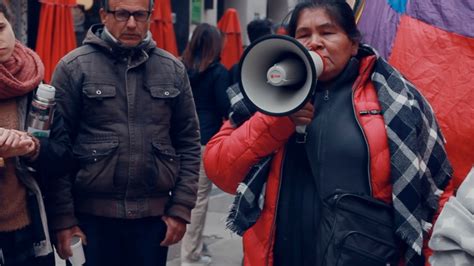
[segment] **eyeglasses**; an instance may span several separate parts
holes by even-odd
[[[138,11],[131,12],[126,10],[118,9],[120,10],[108,10],[107,13],[109,13],[113,14],[116,20],[120,22],[125,22],[129,20],[130,16],[133,16],[136,21],[141,22],[145,22],[149,19],[151,12],[142,10]]]

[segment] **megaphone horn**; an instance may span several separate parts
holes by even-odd
[[[284,116],[297,111],[301,108],[314,93],[318,77],[322,72],[324,67],[322,58],[317,53],[307,50],[303,45],[293,38],[281,35],[271,35],[262,38],[251,44],[246,50],[240,62],[240,84],[242,93],[256,109],[264,113],[275,116]]]

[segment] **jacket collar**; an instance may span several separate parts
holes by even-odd
[[[150,53],[156,46],[156,44],[152,37],[150,32],[148,32],[146,37],[140,44],[135,47],[126,47],[122,46],[120,42],[112,36],[103,24],[94,24],[89,30],[82,44],[88,44],[98,46],[107,51],[113,55],[123,58],[136,55],[144,52],[146,54]]]
[[[358,53],[355,57],[360,61],[359,70],[359,78],[362,83],[363,83],[367,82],[370,78],[370,76],[373,71],[375,64],[377,60],[380,56],[378,54],[376,50],[369,46],[364,44],[361,44],[359,48]]]
[[[318,91],[325,90],[335,90],[344,88],[343,84],[352,83],[355,81],[358,76],[360,67],[359,68],[360,63],[358,59],[355,57],[351,57],[349,61],[343,70],[337,77],[332,80],[327,82],[319,81],[318,82],[317,89]]]

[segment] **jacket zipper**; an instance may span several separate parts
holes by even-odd
[[[269,245],[274,245],[275,229],[276,221],[278,212],[279,198],[280,193],[281,189],[282,180],[283,168],[287,153],[286,150],[286,144],[284,148],[282,162],[280,168],[280,178],[278,190],[277,194],[277,198],[275,208],[275,215],[274,215],[272,224],[271,229],[271,235],[269,241]],[[269,246],[266,257],[266,261],[264,265],[269,266],[269,258],[270,254],[271,246]]]
[[[318,149],[318,158],[322,159],[321,158],[321,145],[323,137],[323,130],[324,126],[318,126],[319,136],[317,145]],[[329,97],[329,89],[324,91],[326,92],[325,93],[323,97],[324,102],[328,103],[330,98]],[[324,117],[324,121],[321,121],[324,123],[320,123],[324,125],[325,125],[327,120],[325,115]],[[318,179],[320,178],[318,177],[317,177]]]
[[[129,105],[130,99],[128,93],[129,89],[128,82],[128,74],[130,70],[136,67],[141,64],[146,62],[149,57],[148,57],[146,53],[142,51],[143,54],[145,59],[140,62],[135,63],[137,64],[132,65],[132,55],[129,54],[127,58],[127,65],[125,73],[125,90],[127,101],[127,114],[129,118],[130,116],[130,111],[128,107]],[[129,157],[132,162],[133,153],[132,150],[132,144],[133,140],[132,139],[131,134],[129,134],[129,140],[130,150]],[[128,126],[129,133],[131,132],[132,128],[129,121],[128,123],[127,122]],[[128,180],[127,187],[128,190],[130,180]],[[129,170],[129,175],[130,173],[130,168]],[[136,99],[136,94],[135,97]]]
[[[353,112],[354,116],[358,126],[363,136],[366,145],[367,151],[367,160],[368,158],[367,165],[368,180],[369,192],[372,197],[373,195],[372,186],[371,182],[371,178],[370,163],[371,165],[370,158],[370,151],[367,138],[358,118],[355,107],[355,102],[354,95],[358,85],[360,83],[359,79],[356,81],[352,90],[352,95],[351,93]]]
[[[128,177],[130,176],[131,172],[130,166],[131,166],[130,162],[134,163],[133,157],[132,146],[131,134],[130,133],[132,129],[131,128],[130,121],[128,121],[129,117],[130,119],[130,115],[129,102],[130,102],[128,90],[128,72],[132,69],[131,66],[131,56],[129,55],[127,59],[127,65],[125,73],[125,90],[127,102],[127,126],[128,124],[129,145],[130,149],[129,150],[129,158],[128,173]],[[130,182],[130,178],[128,178],[127,179],[127,184],[125,190],[125,199],[129,198],[127,197],[129,192]],[[127,216],[129,212],[126,208],[125,211],[126,211],[125,216]]]

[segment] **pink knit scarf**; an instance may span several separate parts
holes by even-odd
[[[13,53],[7,61],[0,65],[0,99],[6,99],[24,95],[35,89],[42,80],[44,76],[44,66],[39,57],[36,53],[22,44],[18,41],[16,41]]]

